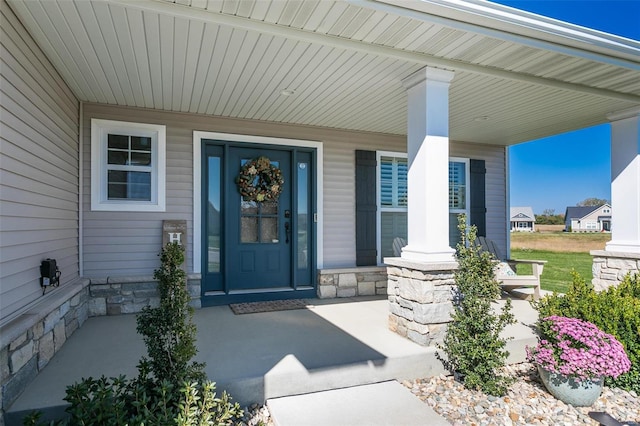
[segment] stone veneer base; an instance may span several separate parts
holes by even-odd
[[[1,413],[14,402],[33,378],[44,368],[72,334],[85,322],[89,315],[88,301],[89,297],[89,280],[78,279],[47,290],[41,298],[0,327],[0,403]],[[4,422],[0,415],[0,425]]]
[[[448,325],[451,320],[453,289],[455,285],[454,274],[458,267],[457,262],[433,263],[423,263],[405,260],[401,258],[384,258],[387,265],[389,310],[389,329],[423,346],[432,346],[443,341]]]
[[[317,292],[318,298],[324,299],[331,298],[340,298],[360,296],[387,295],[387,276],[386,267],[382,266],[378,267],[362,267],[335,269],[324,269],[318,271],[318,281]]]
[[[593,276],[592,283],[596,291],[602,291],[612,286],[618,285],[628,273],[635,274],[640,273],[640,253],[611,252],[604,250],[595,250],[590,252],[593,258],[592,270]]]
[[[45,367],[66,341],[90,316],[116,315],[139,312],[146,306],[157,306],[159,302],[157,283],[152,277],[111,277],[103,279],[78,279],[47,290],[44,296],[0,327],[0,426],[4,424],[3,413],[17,398],[23,391],[31,380]],[[188,280],[188,289],[192,298],[191,305],[195,308],[201,308],[200,297],[200,275],[189,275]]]

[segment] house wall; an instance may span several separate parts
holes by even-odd
[[[528,221],[511,221],[511,231],[514,232],[533,232],[534,230],[534,222]]]
[[[303,126],[285,126],[270,123],[141,109],[92,104],[85,104],[83,126],[85,131],[83,168],[85,177],[83,182],[84,236],[84,276],[92,278],[103,278],[109,276],[129,276],[150,275],[159,264],[157,254],[161,245],[162,220],[187,220],[189,240],[187,255],[189,272],[192,272],[193,236],[193,171],[192,144],[193,130],[322,141],[324,149],[324,264],[332,267],[355,266],[355,226],[354,175],[355,149],[387,149],[393,147],[399,151],[404,151],[405,138],[398,136],[336,130]],[[90,122],[92,118],[162,124],[167,126],[167,207],[164,213],[91,212],[90,163]]]
[[[407,140],[401,136],[337,130],[305,126],[283,125],[271,123],[95,104],[85,104],[83,121],[84,135],[83,181],[84,237],[84,277],[103,278],[110,276],[135,276],[150,275],[159,264],[157,253],[161,245],[162,220],[187,220],[189,239],[187,253],[189,272],[192,272],[193,235],[192,140],[194,130],[321,141],[323,145],[324,191],[323,197],[324,211],[324,268],[354,267],[355,260],[355,150],[360,149],[405,152]],[[167,209],[163,213],[91,212],[90,163],[90,128],[91,118],[162,124],[167,125]],[[454,142],[451,146],[451,156],[485,159],[487,170],[486,188],[487,194],[487,235],[506,250],[505,147]]]
[[[0,0],[0,42],[2,49],[0,60],[0,203],[0,368],[0,425],[5,410],[40,370],[44,368],[73,332],[84,322],[88,315],[86,282],[79,278],[79,211],[78,190],[79,186],[78,139],[79,102],[4,0]],[[44,295],[40,286],[40,262],[46,258],[54,258],[62,274],[60,287],[47,289]]]
[[[2,21],[0,40],[2,45],[1,72],[0,122],[2,141],[2,154],[0,158],[0,190],[2,206],[0,213],[0,322],[15,315],[32,302],[43,297],[39,279],[41,260],[54,257],[61,272],[62,285],[77,279],[79,275],[78,254],[78,128],[79,102],[29,34],[25,30],[6,2],[2,0],[0,6]]]
[[[571,223],[571,227],[572,232],[598,232],[603,230],[603,226],[602,222],[597,219],[601,216],[611,216],[611,206],[605,205],[595,210],[589,214],[580,219],[572,219]],[[605,208],[610,211],[608,213],[604,213]]]
[[[592,231],[602,231],[602,222],[597,219],[601,216],[609,216],[611,215],[610,211],[608,214],[604,214],[602,210],[608,209],[612,209],[608,206],[604,206],[597,209],[593,212],[586,216],[581,220],[582,229]]]
[[[450,145],[450,156],[457,157],[466,157],[485,161],[486,173],[485,187],[486,209],[486,237],[494,241],[502,253],[507,253],[507,232],[509,224],[508,209],[506,195],[506,181],[507,177],[506,158],[506,148],[502,146],[455,142]],[[450,222],[450,226],[456,226]]]

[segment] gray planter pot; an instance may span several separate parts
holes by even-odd
[[[575,406],[583,407],[591,406],[598,398],[601,394],[604,380],[603,378],[595,379],[590,379],[579,382],[573,379],[560,374],[550,372],[538,366],[538,371],[544,385],[549,392],[558,399],[568,404]]]

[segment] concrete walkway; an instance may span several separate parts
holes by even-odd
[[[218,389],[225,389],[244,406],[255,402],[262,403],[270,399],[377,383],[438,375],[444,372],[441,362],[437,360],[435,349],[420,346],[388,330],[387,325],[388,306],[386,298],[357,298],[337,300],[309,300],[308,309],[240,315],[234,315],[227,305],[196,310],[194,320],[198,329],[197,343],[199,351],[197,361],[206,362],[206,376],[218,383]],[[9,425],[21,415],[34,409],[48,410],[54,415],[63,412],[66,387],[84,377],[115,376],[122,374],[132,377],[136,375],[136,365],[146,349],[136,330],[135,315],[90,318],[71,336],[63,347],[9,409],[6,418]],[[513,310],[520,323],[505,329],[505,334],[518,338],[509,342],[510,362],[524,361],[524,344],[535,344],[535,336],[527,324],[535,323],[536,313],[526,301],[515,300]]]
[[[393,425],[412,426],[445,426],[450,424],[426,404],[421,401],[406,388],[395,380],[380,383],[327,391],[310,394],[270,399],[267,404],[276,426],[373,426]]]

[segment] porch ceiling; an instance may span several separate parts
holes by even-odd
[[[406,93],[400,81],[426,65],[455,70],[450,103],[450,136],[455,140],[508,145],[605,122],[607,114],[640,106],[640,43],[555,21],[482,1],[458,2],[451,0],[414,1],[322,0],[181,0],[35,1],[9,0],[11,6],[80,100],[182,112],[406,135]],[[284,89],[295,92],[288,97],[281,94]]]

